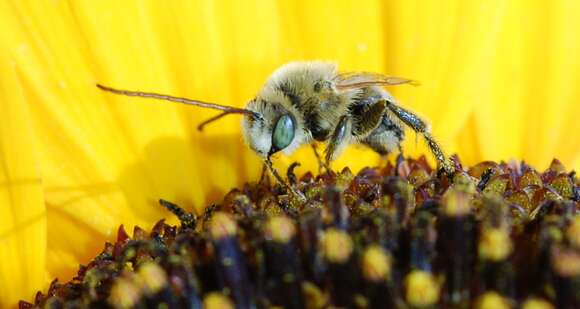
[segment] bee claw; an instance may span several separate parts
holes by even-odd
[[[443,163],[442,163],[437,172],[437,176],[440,177],[443,175],[445,175],[450,179],[452,179],[456,171],[454,166],[453,163],[454,162],[447,161]]]

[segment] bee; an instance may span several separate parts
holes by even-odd
[[[452,174],[453,169],[440,147],[431,134],[428,124],[415,114],[401,106],[390,93],[382,87],[405,84],[417,84],[413,80],[374,73],[361,72],[339,73],[335,63],[315,61],[309,62],[293,62],[283,65],[272,74],[257,95],[242,108],[148,92],[121,90],[97,84],[100,89],[122,95],[159,99],[223,111],[197,126],[200,131],[208,124],[230,114],[243,114],[241,125],[245,141],[256,154],[261,157],[271,174],[290,191],[300,196],[278,173],[272,166],[271,156],[280,152],[289,155],[299,146],[318,142],[326,144],[324,163],[326,167],[350,144],[362,144],[382,155],[401,149],[401,143],[405,137],[405,125],[422,135],[442,170]]]

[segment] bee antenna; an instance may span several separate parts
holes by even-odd
[[[256,112],[246,109],[222,105],[179,97],[148,92],[134,91],[116,89],[99,84],[95,84],[99,89],[120,95],[139,97],[164,100],[206,108],[214,109],[223,111],[222,113],[205,121],[198,126],[198,130],[202,130],[204,126],[229,114],[246,114],[259,121],[263,121],[262,115]]]
[[[221,113],[204,121],[198,125],[197,129],[200,131],[203,131],[203,128],[208,124],[220,119],[225,116],[229,114],[235,113],[237,112],[229,111],[225,111]],[[265,121],[264,120],[260,113],[255,112],[247,110],[246,111],[251,112],[246,114],[250,115],[254,120],[261,122]]]

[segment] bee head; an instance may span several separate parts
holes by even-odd
[[[277,152],[282,151],[287,154],[291,153],[298,146],[303,143],[303,134],[299,134],[300,130],[300,125],[294,114],[287,110],[280,104],[273,102],[268,102],[261,99],[254,99],[247,104],[246,108],[262,115],[262,119],[257,119],[249,115],[244,116],[242,123],[243,133],[245,140],[252,150],[262,157],[266,158]]]

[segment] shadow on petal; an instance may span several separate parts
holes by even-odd
[[[239,151],[241,137],[234,135],[225,135],[221,136],[203,136],[193,143],[181,138],[171,137],[156,138],[145,147],[140,160],[128,166],[119,176],[117,181],[125,196],[130,211],[138,218],[146,222],[154,223],[167,213],[157,204],[160,198],[169,200],[188,210],[200,213],[208,205],[221,202],[221,198],[232,188],[241,186],[245,182],[253,180],[247,178],[248,170],[255,167],[251,174],[259,175],[260,165],[257,159],[258,164],[248,164],[245,159],[245,150]]]

